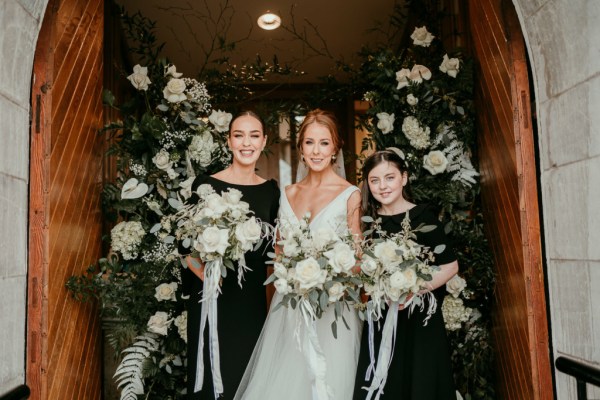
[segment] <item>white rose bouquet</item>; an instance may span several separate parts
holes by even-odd
[[[334,307],[335,319],[332,323],[333,336],[337,337],[337,321],[340,317],[347,326],[343,314],[344,308],[360,302],[359,291],[361,284],[356,268],[357,260],[354,238],[350,231],[341,237],[332,229],[310,230],[307,216],[298,224],[289,224],[281,220],[278,225],[279,239],[277,243],[282,251],[276,253],[269,253],[275,271],[264,284],[274,283],[277,292],[283,296],[281,302],[275,306],[274,310],[282,306],[298,307],[309,327],[310,322],[322,316],[326,308],[330,306]]]
[[[364,222],[373,224],[372,230],[365,232],[362,247],[362,256],[360,262],[360,276],[365,294],[369,296],[365,311],[360,315],[368,321],[369,331],[369,343],[373,343],[374,321],[381,319],[386,303],[389,307],[382,332],[382,338],[376,364],[373,346],[369,345],[371,365],[369,372],[374,374],[372,383],[368,390],[370,398],[375,392],[380,393],[385,385],[388,368],[393,352],[399,305],[404,305],[411,313],[417,305],[423,311],[425,307],[424,297],[428,297],[427,316],[424,321],[425,326],[437,307],[436,299],[428,289],[427,283],[432,280],[432,274],[439,268],[433,264],[435,253],[441,253],[445,246],[441,245],[432,251],[416,242],[415,232],[427,232],[435,228],[434,226],[421,226],[415,229],[411,228],[408,213],[402,223],[402,231],[391,235],[381,230],[378,222],[367,216],[363,217]]]
[[[209,342],[211,354],[212,373],[216,393],[223,393],[222,382],[218,363],[212,362],[219,359],[219,347],[217,330],[217,299],[220,292],[220,279],[226,277],[228,269],[235,270],[234,262],[237,261],[237,275],[238,283],[241,288],[244,273],[249,270],[245,262],[244,253],[260,246],[263,238],[268,235],[269,227],[253,216],[248,203],[241,200],[243,194],[238,190],[231,188],[221,194],[216,193],[210,184],[202,184],[196,191],[200,200],[194,204],[184,205],[173,199],[172,205],[178,208],[178,212],[170,217],[176,224],[174,235],[184,248],[189,249],[193,268],[200,268],[199,259],[204,263],[204,287],[202,292],[200,336],[195,391],[199,391],[203,387],[204,367],[203,352],[204,330],[207,320],[209,325]]]

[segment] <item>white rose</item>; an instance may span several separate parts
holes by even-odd
[[[445,73],[454,78],[456,78],[457,75],[459,71],[460,65],[460,60],[457,58],[449,58],[447,54],[443,55],[443,60],[439,68],[441,72]]]
[[[465,288],[466,286],[466,281],[457,274],[456,273],[446,284],[446,289],[454,298],[458,298],[458,297]]]
[[[164,99],[171,103],[178,103],[182,101],[188,99],[184,93],[186,86],[185,82],[181,79],[175,78],[171,78],[163,90]]]
[[[169,66],[165,66],[165,69],[164,76],[171,76],[174,78],[180,78],[183,74],[176,71],[176,66],[174,65],[167,65]]]
[[[442,151],[435,150],[424,156],[423,161],[423,167],[429,172],[433,175],[439,174],[444,172],[448,164],[448,160]]]
[[[356,263],[355,254],[354,250],[346,243],[337,243],[332,250],[325,252],[324,255],[329,259],[329,264],[336,273],[342,272],[347,273],[354,267]]]
[[[173,162],[169,160],[171,159],[169,154],[165,149],[161,149],[152,159],[153,163],[161,170],[165,171],[171,168],[172,168]]]
[[[386,134],[392,131],[395,118],[395,116],[396,115],[383,112],[381,113],[377,113],[376,115],[378,119],[377,128],[381,130],[383,134]]]
[[[345,292],[345,287],[342,283],[338,282],[336,282],[328,289],[329,301],[331,303],[336,302],[342,298]]]
[[[277,292],[283,295],[290,293],[291,289],[286,279],[280,278],[274,282],[274,286]]]
[[[412,106],[414,106],[418,104],[419,99],[412,94],[408,94],[406,98],[407,103]]]
[[[284,278],[284,279],[288,277],[287,269],[283,264],[279,263],[275,262],[277,263],[274,263],[274,272],[273,272],[277,278]]]
[[[333,229],[327,228],[318,228],[313,232],[312,237],[312,242],[318,250],[321,250],[330,243],[336,241],[340,241],[339,237]]]
[[[174,325],[178,328],[178,332],[182,339],[187,343],[187,311],[183,311],[179,316],[175,318]]]
[[[178,285],[175,281],[170,283],[165,283],[161,284],[155,288],[155,298],[159,301],[176,301],[176,293]]]
[[[380,262],[383,266],[393,266],[397,265],[401,262],[401,258],[396,254],[397,246],[394,242],[389,240],[376,244],[373,251],[375,256]]]
[[[136,89],[145,91],[148,89],[148,85],[152,83],[151,82],[147,75],[148,71],[147,72],[147,67],[143,67],[138,64],[133,67],[133,74],[129,75],[127,78],[132,84]]]
[[[431,71],[426,67],[422,65],[416,64],[415,64],[412,69],[410,73],[409,78],[412,82],[418,83],[422,83],[423,79],[427,80],[431,79],[432,75]]]
[[[229,129],[229,125],[232,119],[232,114],[218,110],[213,110],[209,117],[209,121],[213,124],[218,132],[227,132]]]
[[[260,224],[256,220],[254,216],[249,219],[242,224],[238,224],[235,229],[235,235],[238,240],[242,245],[242,249],[245,251],[251,250],[253,243],[255,243],[260,239],[262,230]]]
[[[210,216],[219,217],[227,210],[227,206],[224,202],[222,197],[216,193],[208,195],[205,199],[206,205],[206,211],[210,211]]]
[[[283,254],[287,257],[295,257],[300,254],[300,248],[297,243],[294,239],[287,239],[285,240],[279,241],[278,244],[283,247],[282,248]]]
[[[411,39],[413,39],[413,44],[419,46],[425,47],[429,47],[431,43],[435,36],[430,33],[425,26],[421,27],[416,27],[411,35]]]
[[[364,273],[368,276],[372,276],[377,270],[378,265],[377,264],[376,260],[368,256],[364,255],[361,261],[360,267],[362,272]]]
[[[197,195],[202,199],[216,192],[214,190],[213,188],[210,184],[201,184],[196,190]]]
[[[180,188],[179,192],[182,196],[186,200],[190,198],[192,194],[192,184],[196,177],[192,176],[187,179],[179,183]]]
[[[239,203],[241,198],[242,198],[242,192],[236,189],[230,188],[225,192],[221,195],[225,201],[231,205],[235,205]]]
[[[414,292],[418,292],[417,281],[418,276],[417,275],[416,271],[412,268],[408,268],[403,271],[403,273],[406,283],[406,289],[409,289]]]
[[[399,90],[400,89],[409,85],[408,77],[410,76],[410,72],[412,72],[408,69],[404,68],[399,71],[396,72],[396,79],[398,83],[397,89]]]
[[[229,238],[229,229],[220,229],[214,226],[210,226],[203,231],[202,234],[197,237],[196,250],[206,253],[217,253],[223,256],[227,250]]]
[[[327,271],[321,269],[318,262],[314,258],[310,257],[297,263],[295,270],[296,270],[295,278],[300,284],[300,289],[310,289],[314,287],[321,287],[325,281],[327,277]]]
[[[168,329],[173,321],[167,317],[169,317],[166,312],[158,311],[152,316],[150,318],[147,324],[149,331],[155,333],[166,336],[168,332]]]
[[[393,287],[389,284],[384,286],[384,291],[391,301],[398,301],[404,292],[402,289]]]
[[[401,290],[409,288],[410,286],[406,276],[405,276],[404,272],[400,271],[395,271],[389,278],[389,283],[391,288],[397,289],[401,289]]]

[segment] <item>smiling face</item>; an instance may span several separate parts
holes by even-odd
[[[382,206],[390,206],[403,201],[403,189],[407,182],[407,172],[402,173],[393,163],[385,161],[375,166],[368,174],[367,180],[371,194]]]
[[[249,115],[244,115],[235,119],[231,124],[230,133],[228,140],[228,145],[233,155],[233,162],[245,165],[251,165],[256,163],[262,152],[266,144],[267,138],[264,134],[261,122],[255,118]]]
[[[331,166],[332,156],[336,154],[337,150],[334,144],[331,133],[327,126],[317,123],[312,123],[305,128],[300,148],[304,161],[309,169],[316,172],[322,171]]]

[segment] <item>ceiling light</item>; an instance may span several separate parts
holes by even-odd
[[[269,11],[259,17],[257,21],[259,27],[266,30],[273,30],[277,28],[281,25],[281,18],[276,14]]]

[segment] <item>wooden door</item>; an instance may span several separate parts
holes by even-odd
[[[27,381],[32,390],[31,399],[99,399],[101,395],[101,354],[100,323],[94,305],[78,303],[71,298],[65,287],[68,276],[80,273],[100,256],[101,232],[100,196],[102,171],[102,149],[97,130],[102,125],[102,107],[101,100],[103,60],[102,56],[104,0],[50,0],[39,35],[35,58],[32,91],[32,108],[30,190],[30,228],[28,296]]]
[[[513,4],[507,0],[469,0],[469,23],[472,36],[472,49],[478,64],[476,81],[479,151],[486,232],[493,249],[497,275],[493,334],[496,351],[497,385],[498,399],[552,399],[553,395],[549,350],[548,329],[544,285],[544,274],[542,262],[534,135],[532,123],[526,53],[522,34]]]

